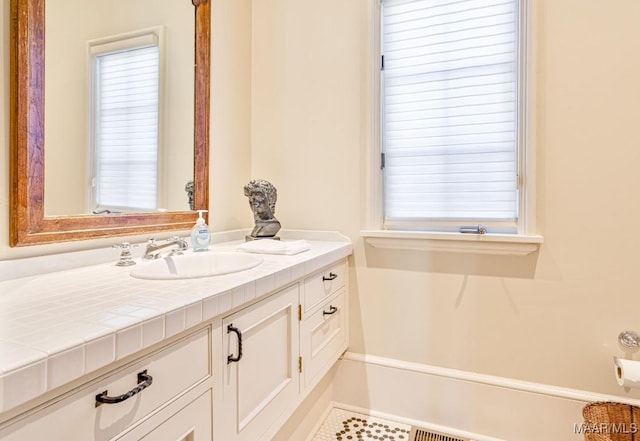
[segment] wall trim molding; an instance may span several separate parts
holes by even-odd
[[[333,383],[333,400],[336,407],[362,412],[390,420],[411,424],[477,441],[535,441],[546,439],[582,440],[584,431],[582,411],[585,404],[596,401],[612,401],[638,405],[640,400],[520,380],[392,359],[380,356],[346,352],[340,360]]]
[[[613,401],[640,406],[640,400],[619,396],[604,394],[582,390],[562,387],[484,374],[410,362],[383,357],[352,352],[345,352],[341,358],[345,360],[365,363],[371,365],[454,379],[493,386],[565,399],[587,402],[600,401]]]
[[[362,230],[360,234],[368,244],[376,248],[387,249],[397,249],[440,252],[452,252],[478,254],[524,256],[537,251],[544,240],[542,235],[494,234],[462,234],[458,232],[397,231],[389,230]]]

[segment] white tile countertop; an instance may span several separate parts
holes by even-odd
[[[261,254],[263,262],[254,268],[236,273],[196,279],[176,280],[143,280],[130,277],[131,267],[116,267],[117,252],[111,262],[7,280],[6,273],[9,265],[17,266],[19,262],[6,263],[0,267],[5,273],[4,281],[0,281],[0,412],[4,412],[38,396],[214,317],[227,312],[351,254],[352,246],[349,239],[337,233],[282,231],[280,235],[284,240],[305,238],[312,245],[310,250],[292,256]],[[243,241],[245,230],[217,235],[227,241],[210,246],[211,251],[231,251]]]

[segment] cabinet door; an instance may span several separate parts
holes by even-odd
[[[307,390],[312,388],[333,365],[347,348],[348,342],[347,317],[347,291],[345,287],[306,316],[300,327],[300,337],[301,341],[300,350],[303,366],[303,388]]]
[[[295,285],[223,320],[223,349],[222,353],[225,358],[223,372],[223,404],[220,409],[223,415],[220,421],[226,426],[224,441],[257,441],[277,418],[285,412],[289,412],[297,402],[299,389],[298,354],[299,340],[297,315],[298,297],[298,286]]]

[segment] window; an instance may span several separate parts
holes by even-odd
[[[160,53],[157,34],[152,33],[90,44],[90,59],[92,86],[91,100],[92,114],[91,122],[92,172],[92,189],[90,209],[96,212],[105,210],[114,211],[148,211],[157,209],[158,162],[159,146],[159,115]]]
[[[524,111],[525,81],[522,0],[383,0],[381,23],[381,68],[380,83],[382,198],[383,228],[389,230],[414,230],[444,232],[460,232],[462,227],[483,225],[489,233],[523,234],[525,230],[526,192],[524,174],[526,164]]]

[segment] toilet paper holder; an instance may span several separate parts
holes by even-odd
[[[618,335],[618,340],[621,346],[628,349],[638,349],[640,346],[640,335],[633,331],[624,331]]]

